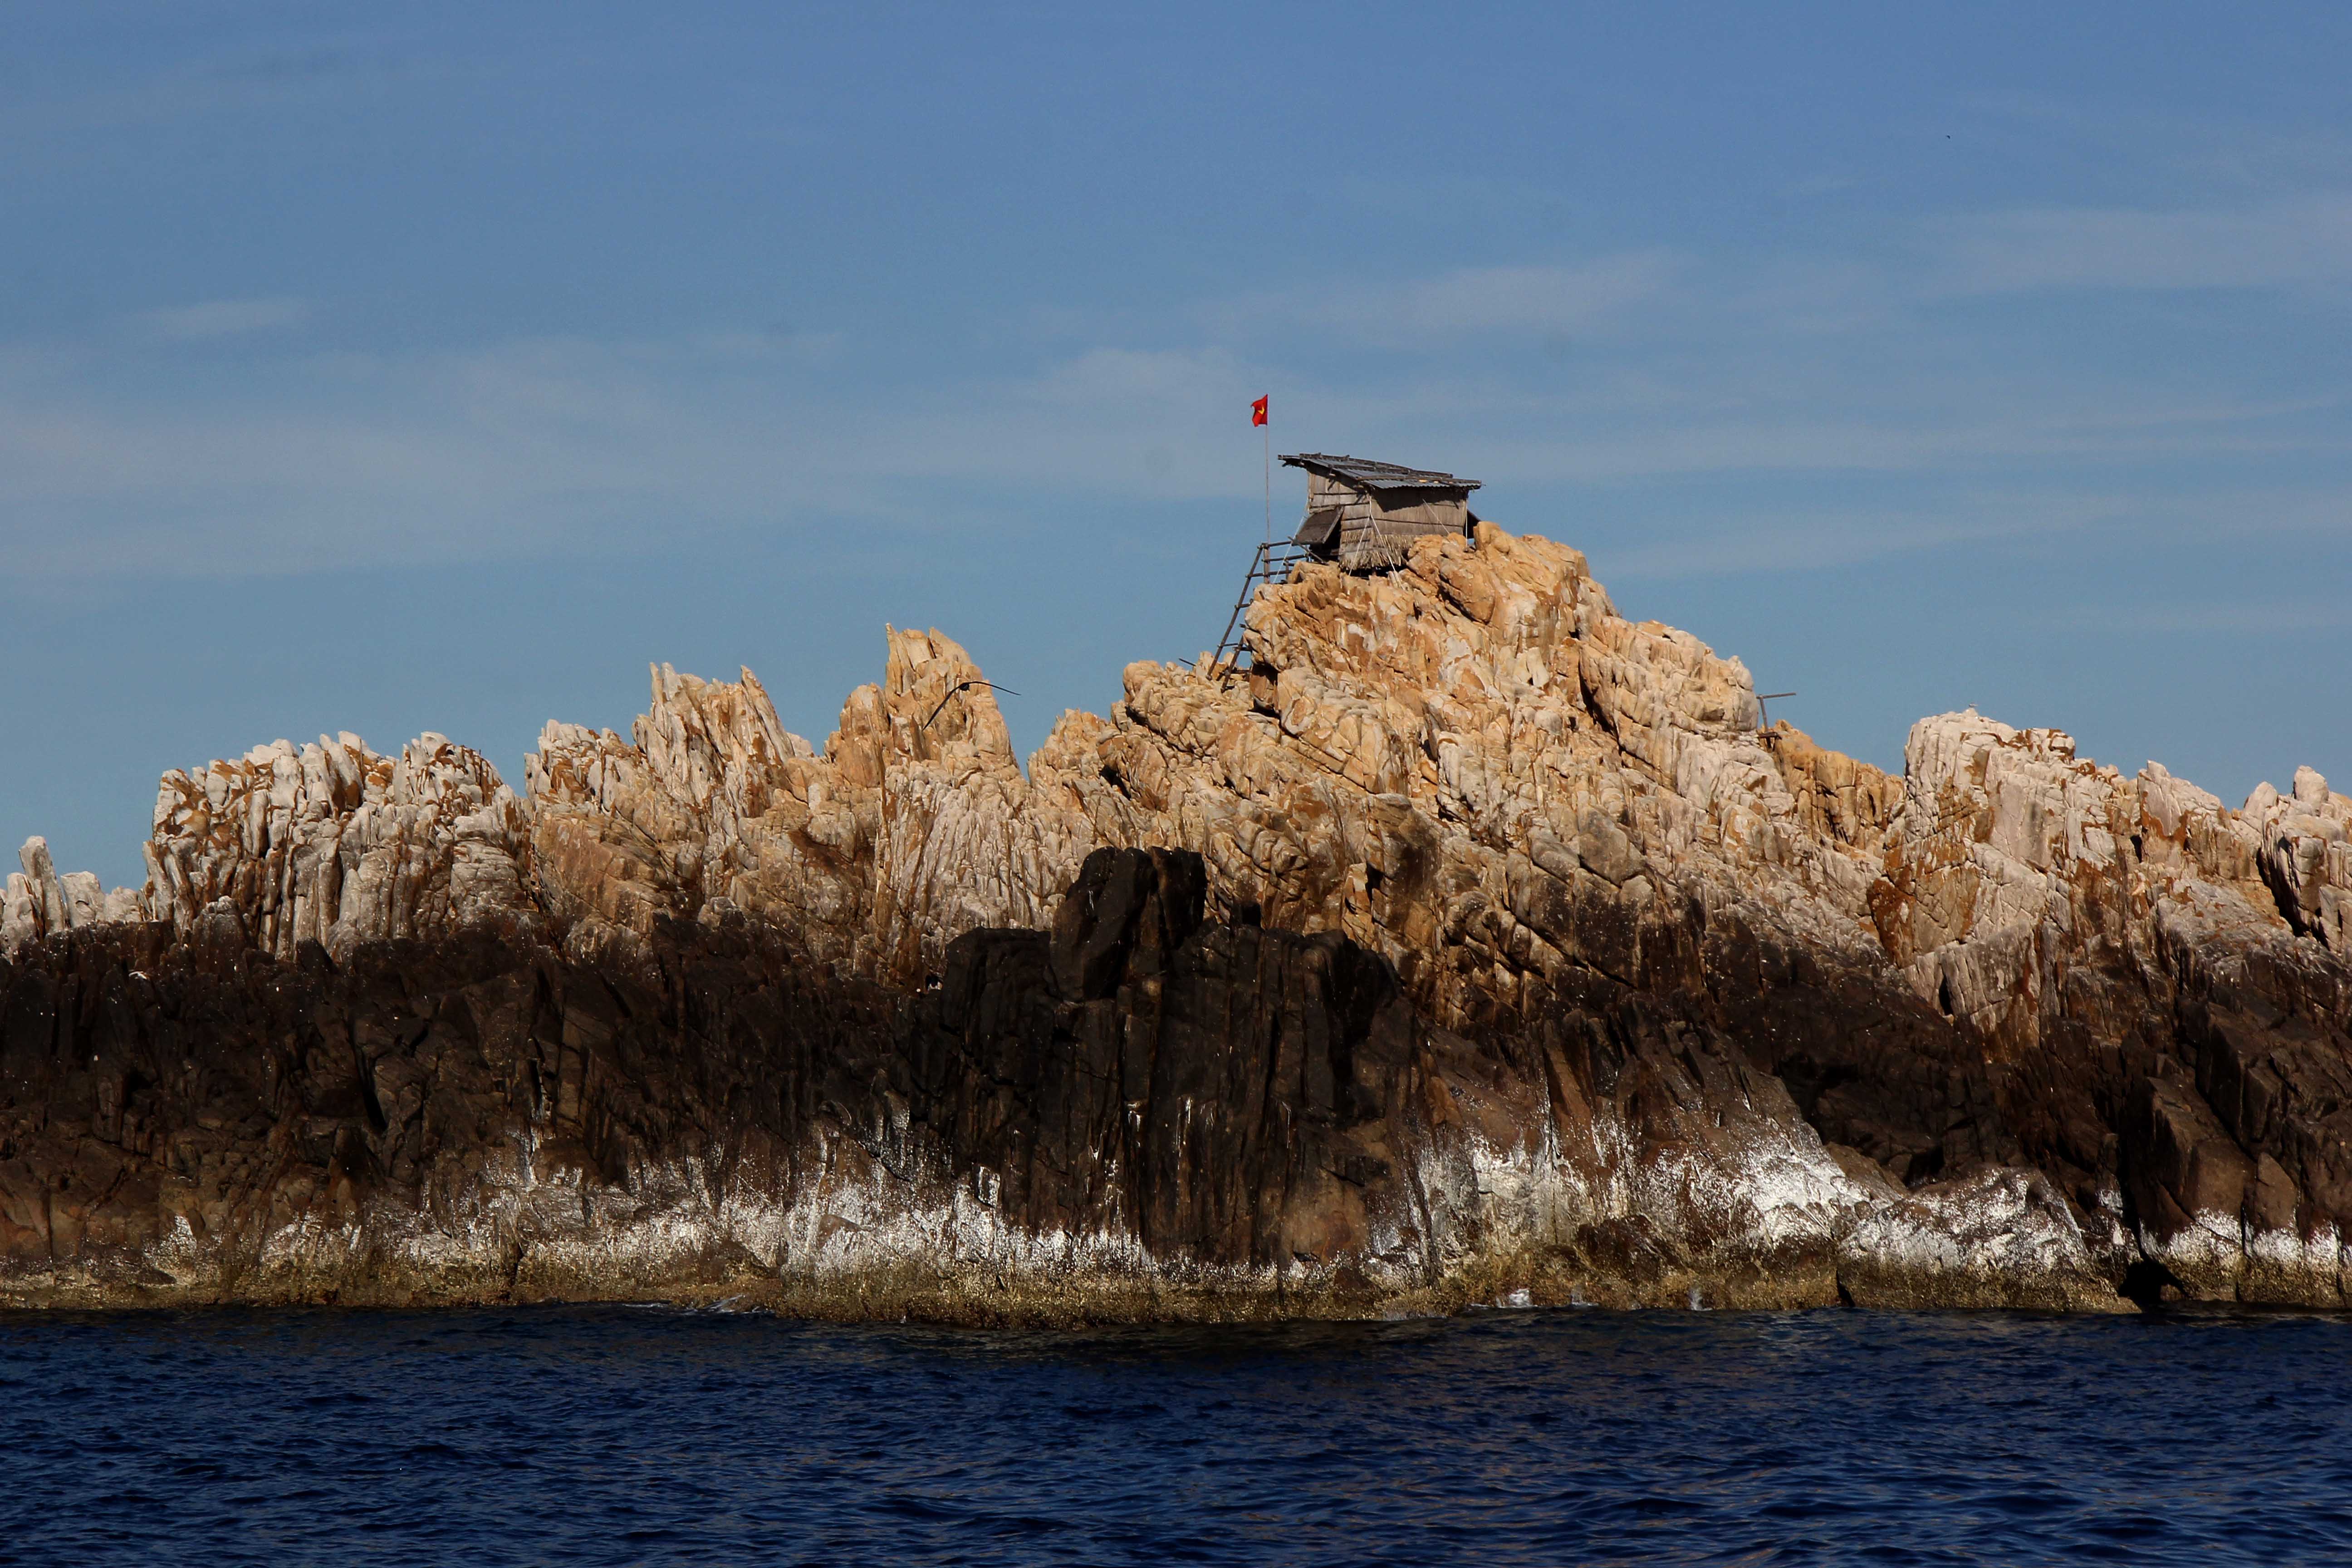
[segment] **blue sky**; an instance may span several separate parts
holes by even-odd
[[[382,750],[430,728],[482,748],[512,777],[546,718],[626,727],[654,659],[717,677],[756,668],[791,724],[821,744],[849,687],[880,673],[883,622],[945,629],[1004,684],[1017,745],[1034,746],[1064,707],[1106,708],[1128,659],[1189,656],[1214,639],[1261,522],[1261,451],[1246,404],[1269,392],[1278,449],[1344,450],[1475,475],[1486,516],[1578,544],[1628,614],[1676,623],[1748,662],[1783,714],[1830,744],[1893,767],[1912,718],[1971,703],[2014,724],[2058,724],[2127,772],[2150,756],[2234,799],[2307,761],[2352,787],[2352,133],[2345,7],[2135,5],[1509,7],[89,5],[0,6],[0,838],[47,833],[62,864],[134,882],[157,773],[268,741],[352,728]],[[1276,521],[1297,510],[1299,482],[1276,479]]]

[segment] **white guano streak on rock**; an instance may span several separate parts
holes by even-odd
[[[2256,950],[2293,966],[2340,966],[2352,943],[2352,801],[2303,768],[2286,795],[2264,784],[2236,812],[2152,763],[2134,779],[2079,758],[2063,731],[2011,729],[1969,710],[1920,721],[1896,781],[1780,725],[1762,735],[1750,674],[1682,631],[1622,618],[1575,550],[1484,524],[1473,541],[1420,540],[1397,573],[1360,578],[1313,565],[1260,594],[1246,620],[1255,675],[1134,664],[1110,716],[1067,714],[1021,776],[991,691],[964,650],[936,632],[890,631],[885,679],[852,694],[822,752],[784,730],[755,677],[713,683],[659,666],[632,738],[551,722],[518,802],[480,756],[430,734],[387,759],[347,734],[297,750],[284,742],[162,782],[142,908],[183,931],[288,953],[312,936],[333,948],[545,910],[582,918],[581,943],[726,904],[793,930],[813,958],[899,984],[919,983],[958,933],[982,925],[1043,926],[1085,853],[1100,845],[1177,845],[1204,856],[1215,909],[1257,904],[1269,924],[1343,932],[1391,959],[1434,1022],[1465,1026],[1486,997],[1610,955],[1581,951],[1553,916],[1565,900],[1619,905],[1632,929],[1692,898],[1785,942],[1895,973],[2008,1051],[2032,1046],[2063,996],[2054,978],[2102,931],[2146,951],[2179,947],[2223,975]],[[2034,1203],[2005,1188],[1884,1205],[1815,1150],[1755,1147],[1737,1158],[1647,1155],[1601,1141],[1572,1159],[1487,1151],[1471,1178],[1525,1186],[1492,1220],[1547,1236],[1570,1214],[1690,1215],[1769,1246],[1816,1241],[1966,1266],[1987,1247],[2025,1247],[2072,1269],[2088,1243],[2041,1229]],[[94,901],[28,847],[0,903],[0,940],[13,946],[88,917]],[[2261,1241],[2263,1256],[2315,1271],[2321,1244]],[[1956,1205],[1978,1207],[1994,1229],[1963,1236]],[[971,1226],[947,1201],[919,1226]],[[2254,1240],[2210,1238],[2246,1268]]]

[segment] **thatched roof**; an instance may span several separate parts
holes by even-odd
[[[1448,473],[1420,469],[1344,455],[1298,454],[1281,456],[1281,462],[1369,490],[1424,489],[1457,489],[1465,492],[1480,487],[1480,481],[1462,479]]]

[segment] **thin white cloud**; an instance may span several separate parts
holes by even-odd
[[[2315,405],[2193,401],[2084,380],[1988,398],[1834,359],[1797,368],[1780,349],[1717,345],[1717,363],[1681,375],[1643,362],[1560,391],[1454,366],[1389,376],[1305,378],[1229,349],[1092,349],[998,379],[896,386],[836,385],[837,343],[720,333],[651,342],[517,342],[467,354],[263,356],[239,367],[233,396],[156,398],[95,377],[55,352],[0,362],[0,572],[269,574],[363,563],[641,548],[650,521],[668,538],[719,525],[803,527],[850,515],[896,515],[915,529],[953,528],[955,517],[919,500],[950,485],[966,496],[1094,497],[1113,512],[1129,498],[1255,500],[1262,482],[1245,417],[1249,398],[1273,391],[1280,445],[1363,449],[1445,467],[1519,490],[1720,475],[1915,474],[1941,481],[2022,461],[2170,464],[2212,453],[2290,452],[2341,437]],[[1724,517],[1724,501],[1630,568],[1660,573],[1784,568],[2050,524],[2049,505],[1998,509],[1948,500],[1889,527],[1874,517]],[[2248,530],[2306,529],[2344,513],[2339,498],[2316,486],[2264,502]],[[1554,519],[1501,516],[1507,525],[1546,531]]]
[[[0,351],[0,572],[277,572],[364,563],[642,546],[649,517],[668,535],[721,524],[793,529],[852,516],[894,516],[919,531],[954,526],[927,497],[1062,500],[1257,500],[1262,481],[1246,404],[1270,391],[1282,449],[1355,449],[1476,475],[1505,492],[1750,475],[1747,501],[1721,494],[1635,571],[1732,571],[1820,563],[2013,531],[2003,514],[1959,497],[1996,484],[2047,485],[2088,506],[2140,506],[2200,460],[2297,459],[2293,509],[2245,526],[2271,533],[2343,511],[2332,478],[2352,455],[2339,389],[2313,381],[2148,380],[2099,361],[2067,366],[1977,321],[1961,332],[1927,306],[1940,291],[2331,277],[2352,234],[2352,199],[2325,195],[2221,213],[2038,212],[1948,220],[1933,258],[1895,247],[1765,258],[1630,249],[1575,263],[1457,268],[1396,281],[1351,279],[1129,317],[1074,312],[1051,334],[1017,313],[1005,321],[993,370],[860,374],[874,356],[837,335],[748,324],[656,340],[516,340],[471,351],[318,354],[294,333],[314,312],[296,297],[221,299],[150,312],[125,323],[149,348],[125,361],[125,337]],[[1918,477],[1937,497],[1885,513],[1772,517],[1794,486],[1830,477]],[[153,344],[236,341],[235,379],[209,355],[153,353]],[[2110,498],[2116,464],[2140,471],[2134,494]],[[1502,518],[1542,531],[1551,519]]]
[[[2090,288],[2180,289],[2261,288],[2352,279],[2352,195],[2330,192],[2252,206],[2154,211],[2109,208],[2047,209],[1928,220],[1923,229],[1935,257],[1934,286],[1954,293],[1977,294]]]
[[[2239,599],[2209,604],[2179,603],[2128,606],[2085,605],[2069,613],[2063,624],[2095,626],[2117,631],[2189,636],[2234,635],[2290,636],[2352,627],[2352,607],[2341,603],[2291,599],[2253,601]]]
[[[1454,271],[1370,301],[1388,321],[1417,332],[1573,331],[1588,330],[1661,293],[1680,268],[1676,258],[1665,252],[1644,252],[1608,258],[1581,267],[1494,267]],[[1333,319],[1346,325],[1348,303],[1342,300]]]
[[[2131,509],[2113,499],[2061,494],[1974,496],[1948,504],[1943,510],[1822,509],[1743,518],[1736,527],[1675,531],[1593,563],[1599,575],[1661,579],[1731,575],[1844,567],[1885,558],[2000,540],[2045,537],[2110,523]]]
[[[143,312],[134,321],[142,331],[170,342],[201,342],[300,326],[310,319],[314,310],[308,300],[289,297],[218,300]]]
[[[1371,386],[1276,384],[1265,366],[1222,352],[1094,350],[1002,382],[845,395],[791,363],[746,365],[730,353],[533,341],[478,353],[404,360],[350,356],[278,365],[236,402],[146,405],[57,395],[54,371],[33,386],[0,380],[0,465],[12,478],[0,507],[0,572],[268,574],[367,563],[635,549],[725,524],[794,529],[852,515],[894,515],[916,529],[952,529],[988,493],[1097,499],[1112,519],[1134,498],[1255,500],[1261,479],[1245,421],[1248,398],[1274,385],[1284,447],[1330,442],[1445,466],[1520,490],[1717,473],[1961,472],[2000,457],[2179,453],[2188,440],[2170,405],[2149,405],[2138,427],[2103,404],[2100,426],[2073,427],[2032,409],[1998,422],[1706,405],[1709,389],[1660,392],[1627,414],[1607,395],[1560,401],[1453,377]],[[1944,504],[1908,514],[1723,515],[1722,502],[1624,567],[1655,574],[1786,569],[2095,520],[2127,503],[2099,499],[2088,515],[2067,519],[2064,497]],[[2243,530],[2314,526],[2336,499],[2317,493],[2267,501]],[[1495,509],[1506,525],[1552,531],[1562,521]],[[961,486],[945,510],[912,498]]]
[[[1223,335],[1315,328],[1373,346],[1400,346],[1472,335],[1510,333],[1537,336],[1588,332],[1616,325],[1641,307],[1661,297],[1686,265],[1685,258],[1663,249],[1610,255],[1580,265],[1511,265],[1454,269],[1431,278],[1382,284],[1346,283],[1261,295],[1213,307],[1204,314]]]

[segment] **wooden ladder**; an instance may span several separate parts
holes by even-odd
[[[1258,545],[1225,630],[1211,659],[1207,673],[1213,674],[1241,650],[1245,615],[1260,587],[1284,580],[1295,565],[1309,558],[1310,552],[1288,540],[1277,540]]]

